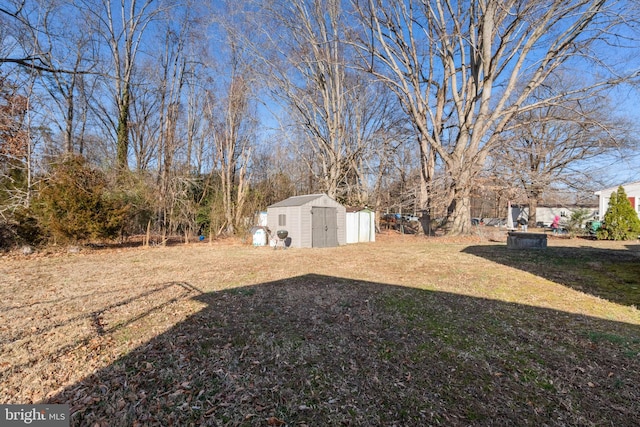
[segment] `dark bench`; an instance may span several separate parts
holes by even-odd
[[[526,249],[535,248],[535,249],[547,247],[547,234],[543,233],[539,233],[517,232],[513,231],[508,233],[507,244],[508,249]]]

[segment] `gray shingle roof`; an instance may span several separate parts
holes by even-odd
[[[268,207],[286,207],[301,206],[309,202],[324,196],[324,194],[314,194],[310,195],[294,196],[284,200],[271,205]]]

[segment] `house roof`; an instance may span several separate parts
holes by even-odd
[[[324,196],[329,197],[324,194],[313,194],[311,195],[294,196],[284,200],[271,205],[268,207],[291,207],[300,206],[304,205],[309,202],[315,200]]]
[[[618,186],[612,187],[600,190],[595,192],[594,194],[599,196],[602,195],[608,195],[613,192],[617,191],[620,185]],[[640,186],[640,181],[636,181],[628,183],[622,184],[621,185],[622,187],[626,189],[626,187],[633,187]]]
[[[538,204],[537,207],[539,208],[562,209],[579,209],[586,208],[584,209],[593,208],[598,208],[598,204],[596,200],[596,202],[583,203],[577,204],[563,204],[559,203],[553,204]]]

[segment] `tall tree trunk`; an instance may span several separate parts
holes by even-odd
[[[72,82],[68,94],[66,98],[66,105],[65,130],[64,136],[65,144],[65,151],[68,153],[73,153],[74,149],[73,144],[73,133],[74,111],[74,88],[75,76],[71,76]]]
[[[431,217],[433,213],[432,198],[432,194],[433,179],[435,171],[435,152],[424,138],[420,138],[419,144],[420,148],[420,197],[419,201],[421,214],[420,219],[423,232],[426,236],[432,234]]]
[[[532,188],[527,192],[528,198],[529,210],[528,221],[528,225],[532,227],[536,227],[537,219],[536,212],[538,204],[542,194],[541,190],[536,188]]]
[[[554,104],[568,95],[554,91],[532,102],[532,96],[537,88],[550,84],[550,78],[570,61],[574,68],[582,59],[587,78],[581,79],[581,87],[570,90],[570,97],[581,99],[636,76],[637,71],[618,69],[607,61],[608,51],[595,64],[589,55],[577,55],[576,52],[596,51],[606,45],[615,46],[616,26],[626,27],[626,17],[620,16],[607,1],[599,0],[529,2],[494,0],[454,2],[447,0],[434,0],[418,2],[399,0],[353,2],[361,24],[368,30],[361,34],[362,57],[369,59],[362,69],[372,73],[397,94],[415,127],[437,152],[451,181],[448,225],[452,235],[471,231],[469,196],[474,175],[484,167],[487,153],[499,147],[500,136],[517,114]]]
[[[448,234],[453,235],[458,235],[469,234],[471,231],[471,209],[470,198],[472,187],[472,179],[473,175],[469,169],[464,167],[461,161],[450,161],[447,169],[449,173],[450,182],[448,198],[449,202],[447,210],[446,227]]]
[[[117,166],[120,171],[124,171],[128,170],[129,123],[130,95],[130,90],[129,85],[125,84],[124,90],[120,102],[119,114],[117,128]]]

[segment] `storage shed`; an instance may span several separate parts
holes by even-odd
[[[375,213],[369,209],[353,208],[347,208],[346,217],[346,244],[365,242],[375,242]]]
[[[311,195],[294,196],[272,205],[267,208],[267,224],[273,237],[278,230],[288,230],[288,236],[291,240],[290,247],[303,248],[333,247],[346,244],[346,208],[325,194],[313,194]]]

